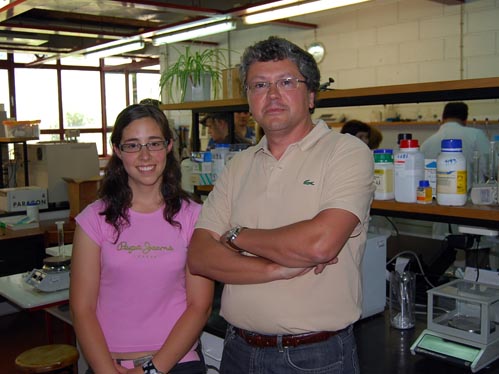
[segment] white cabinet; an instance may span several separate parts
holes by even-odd
[[[223,348],[223,339],[207,332],[203,332],[201,336],[202,350],[205,360],[206,364],[208,368],[207,374],[214,374],[219,373],[220,364],[222,356]]]

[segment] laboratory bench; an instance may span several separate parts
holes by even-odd
[[[471,370],[432,358],[420,355],[413,355],[410,351],[411,345],[426,327],[426,312],[418,314],[415,327],[411,329],[401,330],[391,327],[388,310],[359,321],[354,326],[354,333],[356,338],[361,374],[433,374],[437,373],[454,374],[470,374]],[[220,338],[224,337],[227,323],[218,315],[218,311],[214,304],[213,312],[206,326],[205,331]],[[486,368],[477,373],[481,374],[499,374],[499,361],[496,361]]]

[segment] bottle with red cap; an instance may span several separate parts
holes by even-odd
[[[394,190],[395,200],[399,202],[415,203],[417,200],[417,190],[419,185],[419,181],[424,179],[424,155],[419,149],[419,143],[417,139],[404,139],[400,141],[400,150],[395,154],[394,167],[395,177]]]

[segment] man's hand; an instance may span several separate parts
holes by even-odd
[[[325,266],[332,265],[338,263],[338,258],[336,257],[326,263],[317,265],[315,266],[314,271],[315,274],[319,274],[327,267]]]
[[[301,276],[309,272],[313,269],[313,267],[303,268],[291,268],[278,265],[279,267],[277,270],[279,275],[279,279],[291,279],[296,277]]]

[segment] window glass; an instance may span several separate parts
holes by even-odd
[[[138,102],[144,99],[148,98],[152,99],[161,100],[160,93],[159,83],[160,79],[160,73],[136,73],[136,90]]]
[[[0,60],[7,60],[7,53],[5,52],[0,52]]]
[[[121,65],[130,64],[134,61],[130,58],[126,58],[117,56],[112,56],[104,58],[104,62],[105,66],[116,66]]]
[[[40,129],[59,129],[57,78],[56,71],[51,69],[33,69],[17,68],[15,71],[16,93],[16,102],[17,120],[41,120]]]
[[[64,125],[65,128],[102,128],[102,110],[100,90],[100,76],[98,71],[72,71],[64,70],[61,72],[62,102]]]
[[[106,106],[106,118],[108,127],[113,126],[116,118],[119,113],[125,108],[126,104],[126,96],[125,75],[122,73],[105,73],[105,84]]]
[[[99,65],[99,60],[97,59],[89,59],[82,55],[74,55],[62,58],[61,59],[61,63],[62,65],[71,66],[83,66],[98,67]]]
[[[9,95],[8,72],[6,71],[8,70],[0,69],[0,104],[3,104],[4,107],[3,110],[6,111],[6,115],[7,119],[10,116]]]
[[[59,134],[40,134],[39,139],[39,141],[50,142],[56,142],[60,141],[60,138]]]
[[[142,67],[141,70],[143,71],[147,71],[151,70],[152,71],[159,72],[160,70],[160,66],[158,63],[157,65],[147,66]]]
[[[31,53],[21,53],[18,52],[14,53],[14,62],[17,63],[31,63],[36,61],[39,59],[35,54]],[[52,65],[56,64],[56,60],[55,58],[42,63],[45,65]]]
[[[100,133],[81,133],[79,137],[78,138],[78,142],[83,143],[96,143],[97,150],[99,155],[103,155],[103,151],[102,134]]]

